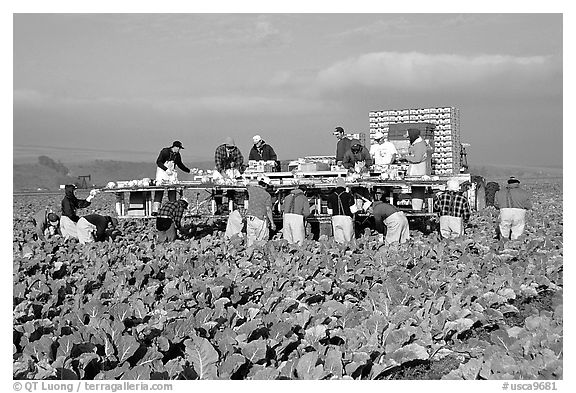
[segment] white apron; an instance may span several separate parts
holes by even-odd
[[[159,167],[157,167],[156,176],[156,185],[171,184],[177,182],[177,173],[175,169],[174,161],[167,161],[163,164],[169,169],[172,170],[172,175],[168,175],[167,172]]]

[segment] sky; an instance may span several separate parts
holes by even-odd
[[[186,149],[181,152],[184,163],[212,159],[215,148],[231,135],[247,159],[254,134],[260,134],[276,151],[280,159],[292,159],[309,155],[334,155],[336,143],[331,131],[338,125],[350,132],[369,132],[369,112],[375,110],[452,106],[460,109],[461,139],[471,144],[467,154],[470,164],[562,167],[563,148],[563,16],[559,13],[514,14],[449,13],[441,14],[330,13],[170,14],[153,13],[145,14],[46,14],[14,13],[13,22],[13,162],[47,155],[65,162],[98,159],[154,162],[160,149],[180,139]]]

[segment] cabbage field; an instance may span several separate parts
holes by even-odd
[[[525,235],[518,241],[501,242],[495,239],[496,210],[488,208],[473,214],[464,238],[450,242],[412,230],[412,240],[406,245],[387,247],[378,243],[376,234],[366,234],[349,248],[324,237],[297,247],[277,238],[247,249],[241,239],[225,242],[221,227],[210,221],[201,221],[195,239],[155,245],[154,220],[120,220],[122,235],[111,242],[82,245],[53,238],[44,243],[34,241],[30,216],[44,206],[58,207],[62,195],[13,197],[13,378],[18,379],[514,379],[563,379],[563,228],[561,179],[522,185],[533,194],[534,209],[528,216]],[[114,195],[98,194],[90,208],[78,211],[80,215],[95,212],[113,214]]]

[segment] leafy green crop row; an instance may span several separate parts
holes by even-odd
[[[152,222],[126,221],[121,224],[124,235],[115,242],[85,245],[53,239],[43,244],[28,241],[32,233],[24,212],[33,204],[15,207],[14,230],[14,370],[14,378],[133,379],[332,379],[391,379],[397,370],[422,362],[433,362],[449,356],[459,360],[460,366],[442,377],[461,379],[562,379],[562,296],[563,258],[561,202],[541,204],[538,198],[527,224],[527,235],[520,241],[503,243],[493,240],[496,211],[488,209],[474,214],[465,238],[455,241],[439,240],[435,234],[425,237],[415,232],[412,243],[391,248],[380,247],[375,236],[363,236],[354,247],[341,246],[326,238],[297,247],[276,239],[247,250],[240,240],[224,242],[221,233],[166,245],[155,245]],[[524,307],[550,293],[550,306],[542,309]],[[548,197],[557,189],[533,188],[535,196]]]

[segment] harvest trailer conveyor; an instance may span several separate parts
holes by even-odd
[[[230,211],[237,209],[243,212],[246,206],[247,196],[246,184],[256,184],[257,174],[245,174],[242,180],[232,181],[227,184],[208,183],[199,181],[184,181],[176,184],[156,186],[102,188],[100,192],[116,194],[116,212],[119,218],[153,218],[152,207],[155,191],[164,191],[164,202],[168,191],[175,190],[178,196],[186,196],[189,201],[187,217],[217,217],[226,218]],[[447,177],[437,177],[433,179],[407,178],[396,180],[382,180],[378,174],[351,180],[347,178],[346,187],[356,195],[360,202],[363,197],[374,201],[382,198],[402,209],[410,217],[430,217],[436,215],[432,211],[432,200],[434,193],[444,190],[448,179],[455,178],[459,180],[470,202],[472,208],[476,208],[478,187],[476,183],[472,182],[470,174],[463,174]],[[275,221],[281,220],[280,204],[290,191],[302,185],[306,187],[306,193],[314,213],[308,220],[314,222],[325,222],[330,219],[327,211],[326,198],[336,186],[336,177],[346,177],[349,173],[343,169],[339,171],[309,172],[279,172],[265,173],[271,180],[270,192],[273,199]],[[409,194],[414,186],[426,189],[424,210],[419,211],[411,210]],[[217,211],[215,197],[223,197],[223,211]]]

